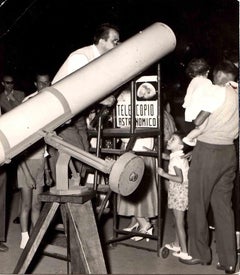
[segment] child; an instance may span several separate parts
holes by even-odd
[[[187,89],[187,92],[184,101],[183,108],[185,108],[185,121],[192,122],[197,116],[201,111],[205,111],[211,113],[215,107],[212,98],[212,89],[213,85],[210,79],[207,78],[209,73],[209,65],[204,59],[200,58],[193,58],[189,63],[186,70],[187,75],[192,79]],[[188,145],[192,146],[196,145],[196,137],[203,131],[207,124],[207,119],[205,122],[191,131],[183,140]]]
[[[176,226],[176,238],[174,242],[173,242],[164,246],[173,251],[174,251],[173,255],[180,258],[190,260],[192,257],[188,255],[187,251],[186,238],[185,228],[184,223],[185,217],[185,213],[188,208],[188,174],[189,166],[187,158],[183,158],[184,154],[183,150],[184,146],[182,139],[181,134],[177,132],[175,132],[168,141],[167,145],[167,149],[171,151],[170,157],[169,161],[168,172],[165,172],[162,168],[158,168],[158,174],[163,177],[169,180],[168,193],[168,208],[173,210]],[[166,158],[165,153],[162,157]]]

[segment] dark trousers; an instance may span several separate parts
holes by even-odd
[[[210,203],[212,208],[215,223],[216,245],[216,249],[220,264],[227,266],[236,264],[236,244],[234,224],[234,218],[231,199],[232,197],[233,182],[235,177],[236,167],[236,154],[234,145],[214,145],[201,142],[198,142],[193,152],[192,160],[189,172],[189,200],[188,221],[189,231],[190,255],[201,260],[206,263],[211,262],[211,253],[209,245],[209,232],[207,218],[207,213]]]
[[[6,182],[7,178],[5,168],[4,166],[0,167],[0,242],[5,242],[6,240]]]
[[[87,134],[87,130],[83,129],[84,130],[80,130],[73,126],[69,126],[67,125],[59,129],[58,135],[65,141],[72,145],[76,146],[81,149],[85,151],[89,151],[89,143]],[[55,148],[51,147],[49,147],[48,151],[50,156],[49,161],[49,163],[52,175],[53,180],[56,181],[56,164],[58,156],[58,152]],[[80,177],[84,178],[85,177],[86,169],[86,165],[76,159],[73,158],[73,162],[75,166],[77,172],[79,173]]]
[[[235,217],[235,227],[236,231],[240,232],[240,174],[239,151],[239,138],[235,140],[235,146],[237,153],[237,165],[238,169],[237,170],[237,174],[235,178],[234,184],[233,195],[233,206]]]

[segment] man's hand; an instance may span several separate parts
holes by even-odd
[[[101,101],[100,104],[110,107],[114,105],[113,104],[117,101],[116,100],[115,96],[111,95],[110,96]]]

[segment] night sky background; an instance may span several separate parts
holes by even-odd
[[[46,70],[53,76],[71,51],[80,47],[91,44],[94,31],[97,25],[104,22],[115,23],[120,29],[121,42],[157,21],[165,23],[171,27],[177,38],[177,46],[175,51],[162,59],[162,82],[176,84],[181,81],[186,64],[193,56],[206,57],[210,64],[213,65],[224,57],[231,59],[238,57],[239,33],[239,1],[233,0],[116,0],[0,0],[0,76],[6,71],[13,71],[18,79],[18,86],[30,93],[34,73],[39,70]]]

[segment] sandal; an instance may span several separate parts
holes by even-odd
[[[131,227],[123,228],[124,231],[129,231],[130,232],[138,229],[139,225],[138,221],[137,223],[136,223],[132,226]]]
[[[139,233],[152,235],[153,233],[153,228],[151,224],[149,222],[148,224],[139,230]],[[145,237],[139,236],[135,236],[131,238],[134,241],[139,241],[143,239]],[[149,240],[149,238],[146,238],[147,243]]]

